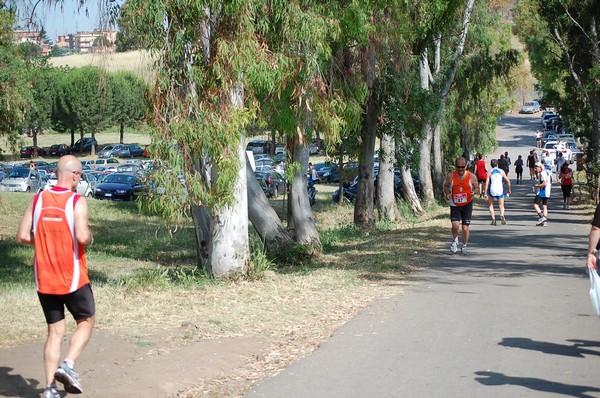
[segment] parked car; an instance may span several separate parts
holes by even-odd
[[[285,193],[287,188],[287,182],[278,172],[273,169],[267,171],[261,172],[254,172],[265,193],[269,197],[276,198],[280,195]]]
[[[105,146],[98,154],[98,158],[105,159],[113,157],[131,157],[131,153],[127,145],[121,144],[113,144]]]
[[[82,174],[77,186],[76,191],[79,195],[85,196],[89,197],[90,195],[91,197],[93,192],[89,177],[86,173],[82,173]],[[45,185],[44,190],[48,190],[55,186],[58,182],[57,176],[55,175],[48,179]]]
[[[127,201],[133,200],[143,191],[143,187],[139,179],[135,175],[128,173],[114,173],[106,176],[102,182],[96,186],[94,197],[100,199],[122,200]]]
[[[126,163],[120,165],[116,167],[116,172],[123,173],[130,173],[135,174],[142,170],[142,167],[138,165],[131,163]]]
[[[29,146],[25,146],[20,149],[20,157],[23,158],[31,158],[33,157],[40,156],[42,157],[47,155],[46,150],[40,147]]]
[[[145,149],[140,146],[137,144],[129,144],[128,146],[127,144],[130,153],[130,157],[142,157]]]
[[[53,144],[49,149],[48,154],[49,152],[49,156],[63,156],[71,153],[71,147],[65,144]]]
[[[251,151],[255,154],[266,154],[271,153],[272,144],[271,141],[263,140],[255,140],[248,143],[246,149],[247,151]]]
[[[520,109],[520,113],[524,113],[531,114],[535,113],[540,112],[541,108],[539,102],[535,101],[529,101],[524,104]]]
[[[39,192],[43,189],[46,182],[45,178],[36,170],[25,167],[19,167],[11,170],[5,178],[0,183],[0,191],[26,192]]]
[[[82,142],[81,138],[73,145],[72,149],[72,153],[86,152],[90,152],[93,145],[95,147],[98,145],[96,140],[92,140],[92,138],[90,137],[84,137]]]
[[[106,159],[97,159],[90,162],[89,165],[92,170],[97,170],[99,167],[104,166],[115,166],[115,167],[120,164],[119,160],[112,158],[108,158]]]
[[[561,151],[563,155],[563,158],[567,160],[568,162],[572,162],[573,159],[572,150],[567,148],[561,143],[557,141],[548,141],[544,146],[542,150],[542,156],[548,158],[553,162],[556,160],[557,151]]]
[[[336,182],[340,182],[340,174],[337,165],[328,161],[327,163],[317,163],[313,166],[317,172],[321,182],[329,182],[327,183]]]
[[[2,169],[0,169],[0,183],[3,180],[6,175],[6,172]]]

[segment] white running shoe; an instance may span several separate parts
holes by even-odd
[[[536,224],[536,226],[540,226],[544,224],[547,220],[547,218],[545,217],[541,217]]]
[[[451,244],[450,249],[452,253],[456,253],[458,250],[458,245],[457,241],[453,241]]]
[[[467,245],[463,244],[461,248],[461,254],[464,255],[468,255],[468,252]]]

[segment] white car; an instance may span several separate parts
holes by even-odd
[[[89,180],[87,174],[83,173],[77,186],[76,192],[80,195],[88,197],[91,197],[93,193],[92,189],[92,185]],[[46,190],[50,189],[57,184],[57,177],[53,175],[47,182],[44,188]]]
[[[562,143],[558,141],[548,141],[544,146],[542,151],[542,155],[550,160],[554,163],[555,159],[556,159],[557,151],[561,151],[564,157],[567,161],[572,163],[573,157],[572,150],[568,148]]]
[[[526,103],[520,108],[520,113],[524,113],[531,114],[535,113],[540,112],[541,108],[539,102],[535,101],[530,101]]]

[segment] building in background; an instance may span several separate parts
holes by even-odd
[[[115,52],[115,46],[116,32],[112,29],[104,31],[105,30],[95,29],[96,30],[85,32],[79,32],[73,35],[72,47],[76,53],[92,53]]]

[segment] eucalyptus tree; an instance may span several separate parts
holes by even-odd
[[[263,9],[265,23],[261,26],[260,32],[265,41],[265,45],[281,58],[277,66],[284,76],[279,88],[264,87],[260,94],[263,106],[262,116],[266,124],[285,135],[287,141],[288,159],[288,179],[290,183],[288,206],[288,228],[296,242],[307,247],[310,253],[321,251],[321,243],[307,193],[306,171],[308,166],[309,153],[308,148],[312,139],[317,137],[317,131],[323,131],[327,142],[340,131],[342,123],[337,113],[335,96],[329,92],[326,77],[322,71],[330,55],[328,39],[338,35],[338,27],[334,19],[327,18],[323,15],[327,10],[326,4],[312,1],[289,2],[266,2]]]
[[[156,154],[180,174],[184,183],[183,191],[196,227],[197,251],[202,264],[215,276],[226,276],[246,272],[249,262],[247,190],[244,129],[254,120],[259,107],[253,89],[259,85],[277,87],[280,75],[278,55],[271,53],[257,33],[261,24],[265,22],[261,15],[264,3],[260,1],[186,1],[174,2],[163,0],[150,3],[140,0],[131,0],[128,4],[129,9],[135,16],[131,28],[144,37],[150,49],[156,53],[158,74],[153,97],[155,135],[153,139]],[[177,202],[165,209],[176,213],[180,211]],[[180,187],[180,182],[173,182],[166,187]]]
[[[424,115],[421,129],[422,137],[420,148],[419,172],[422,197],[425,204],[431,204],[435,201],[434,186],[431,171],[433,167],[436,184],[440,190],[443,179],[441,152],[441,127],[442,117],[450,90],[452,86],[458,65],[462,56],[475,0],[454,0],[450,1],[430,0],[413,4],[413,20],[418,39],[415,44],[415,51],[419,56],[419,68],[421,88],[427,91],[432,91],[437,98],[437,105],[433,115]],[[432,63],[429,53],[432,49],[434,55]],[[433,165],[430,159],[433,152]],[[453,34],[456,30],[457,35]]]
[[[122,71],[110,75],[112,97],[113,101],[112,110],[112,119],[119,124],[119,135],[120,143],[123,144],[124,140],[124,131],[125,127],[133,127],[138,125],[144,120],[147,115],[149,108],[146,98],[147,91],[148,89],[144,81],[134,74],[126,71]]]
[[[600,12],[600,4],[593,0],[578,1],[556,0],[547,1],[533,0],[525,0],[519,3],[518,14],[518,21],[524,25],[520,32],[532,57],[532,69],[536,77],[543,78],[543,65],[554,75],[566,76],[570,82],[563,81],[565,90],[576,86],[579,98],[570,97],[578,102],[591,113],[591,125],[589,131],[590,152],[587,163],[593,171],[593,177],[596,189],[595,197],[598,197],[598,176],[600,172],[600,82],[598,78],[598,70],[600,70],[600,39],[598,35]],[[538,29],[535,36],[525,34],[525,27],[534,27]],[[544,90],[550,86],[550,82],[542,80]],[[547,44],[545,49],[541,43]]]
[[[469,158],[472,153],[488,153],[497,147],[495,132],[498,117],[504,114],[512,104],[508,99],[515,90],[517,82],[514,78],[513,71],[523,62],[522,55],[511,44],[511,23],[498,17],[497,11],[481,1],[474,9],[472,28],[465,49],[466,56],[457,71],[455,85],[449,96],[447,111],[444,117],[444,133],[442,137],[443,145],[449,161],[461,155]]]
[[[30,96],[29,87],[28,70],[24,59],[18,56],[14,43],[12,30],[14,22],[14,14],[10,11],[5,9],[4,2],[0,0],[0,135],[6,139],[11,149],[16,150],[19,143],[19,129],[22,123]]]

